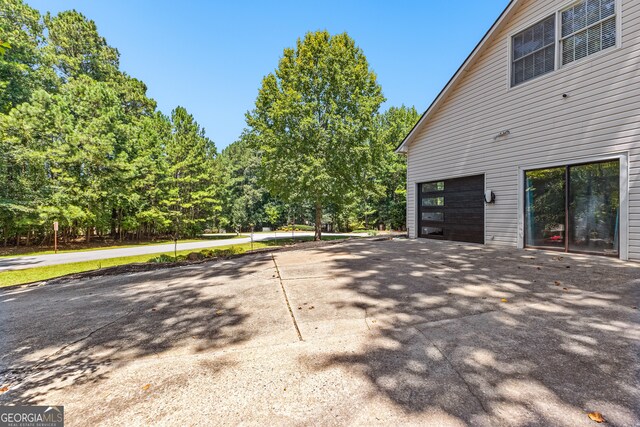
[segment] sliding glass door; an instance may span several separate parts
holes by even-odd
[[[527,171],[525,175],[525,246],[610,255],[618,255],[618,237],[620,196],[619,179],[619,160],[567,166]]]
[[[594,252],[614,255],[618,255],[618,237],[620,197],[619,178],[619,161],[606,162],[573,166],[569,167],[569,230],[568,243],[570,251]]]
[[[566,208],[566,184],[566,167],[535,170],[526,172],[526,190],[525,201],[527,228],[526,233],[526,245],[532,247],[565,248]]]

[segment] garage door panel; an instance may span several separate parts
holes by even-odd
[[[449,192],[475,192],[484,190],[484,175],[478,175],[478,176],[459,178],[455,179],[445,180],[445,190]],[[475,179],[481,177],[481,179]]]
[[[434,239],[480,243],[484,243],[484,175],[437,181],[426,183],[420,185],[419,214],[419,236]]]
[[[456,224],[468,224],[477,225],[478,227],[483,228],[483,216],[474,214],[472,215],[461,215],[450,213],[445,216],[446,220],[450,225],[453,221]]]
[[[464,232],[474,232],[481,231],[483,230],[483,226],[476,224],[454,224],[456,225],[451,225],[447,227],[450,230],[454,230]]]
[[[484,238],[476,232],[464,232],[455,230],[451,230],[449,233],[445,234],[445,239],[453,241],[475,243],[479,243],[484,244]]]
[[[449,212],[444,213],[441,220],[437,220],[433,217],[423,212],[420,221],[421,224],[430,226],[443,225],[451,226],[461,224],[477,225],[478,227],[483,228],[483,215],[469,214],[468,215]]]
[[[445,197],[445,208],[450,210],[453,209],[463,209],[470,208],[476,210],[482,210],[484,206],[484,202],[482,198],[475,197],[477,198],[460,199],[449,197]],[[480,191],[478,196],[482,197],[482,193]]]

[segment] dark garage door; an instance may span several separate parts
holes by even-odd
[[[418,233],[419,237],[477,243],[484,243],[484,175],[473,176],[419,184],[419,228]]]

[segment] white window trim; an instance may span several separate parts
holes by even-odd
[[[557,37],[558,25],[558,15],[556,11],[555,15],[556,33],[554,39],[555,61],[554,70],[532,78],[516,85],[512,85],[512,77],[514,61],[513,58],[513,38],[518,34],[554,15],[554,13],[547,13],[543,15],[539,15],[536,19],[533,19],[509,34],[508,35],[507,45],[508,49],[507,56],[508,54],[507,86],[508,90],[515,89],[554,73],[558,68],[557,58],[558,56],[558,41]]]
[[[621,20],[620,16],[621,8],[621,0],[614,0],[614,6],[615,10],[614,14],[585,27],[579,31],[575,31],[567,36],[562,37],[562,13],[577,4],[586,0],[574,0],[566,6],[560,9],[556,14],[557,18],[556,23],[556,41],[557,45],[556,50],[556,59],[557,69],[567,67],[577,62],[581,62],[586,59],[592,56],[597,56],[601,53],[619,48],[621,36],[620,38]],[[567,39],[587,29],[603,23],[611,18],[615,16],[616,22],[616,40],[615,45],[606,49],[602,49],[590,55],[588,54],[584,57],[579,59],[575,59],[567,64],[563,64],[562,49],[563,42]]]
[[[557,33],[557,14],[550,14],[510,37],[509,59],[510,61],[510,84],[514,87],[518,86],[532,80],[534,80],[547,74],[553,73],[557,68],[557,39],[555,34]],[[538,52],[543,51],[552,46],[552,44],[544,45],[543,47],[533,51],[515,60],[513,56],[513,40],[515,36],[527,30],[533,26],[537,25],[545,21],[553,16],[555,26],[553,43],[554,51],[554,69],[545,73],[533,77],[517,84],[513,84],[513,75],[512,75],[514,63],[521,60],[526,57],[533,55]]]
[[[629,250],[629,171],[628,152],[621,152],[613,154],[592,157],[578,157],[567,160],[559,160],[554,162],[534,163],[518,166],[518,218],[517,241],[517,246],[520,250],[525,248],[524,238],[525,218],[524,210],[525,198],[524,184],[525,172],[531,170],[567,166],[586,163],[593,163],[611,160],[618,160],[620,165],[619,177],[620,191],[619,224],[619,258],[622,260],[628,260]]]
[[[561,33],[561,15],[563,11],[584,0],[569,0],[561,5],[555,12],[549,13],[539,14],[514,30],[507,34],[507,78],[506,82],[507,92],[524,87],[531,83],[538,81],[555,74],[559,71],[573,67],[601,57],[616,51],[622,47],[622,23],[623,15],[622,0],[615,0],[616,14],[616,42],[615,46],[600,51],[569,63],[565,65],[562,65],[561,51],[560,47],[562,38]],[[514,36],[548,17],[555,13],[556,32],[555,37],[555,66],[553,71],[546,73],[523,82],[516,85],[512,85],[512,69],[513,65],[512,54],[512,41]]]

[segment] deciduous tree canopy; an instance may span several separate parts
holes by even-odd
[[[372,161],[373,133],[376,115],[384,97],[375,75],[370,69],[364,53],[346,33],[332,36],[326,31],[307,33],[294,47],[285,49],[277,70],[263,79],[254,110],[247,115],[247,122],[255,134],[264,170],[264,183],[270,192],[288,202],[311,202],[315,208],[316,238],[320,238],[323,208],[331,204],[344,204],[355,189],[362,186]]]

